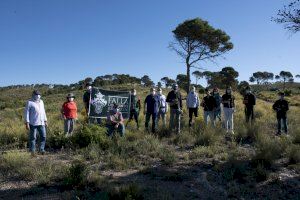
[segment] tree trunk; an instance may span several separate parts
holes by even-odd
[[[190,89],[190,66],[188,62],[187,65],[187,91],[186,89],[187,93],[189,93]]]

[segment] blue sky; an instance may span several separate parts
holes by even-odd
[[[126,73],[140,77],[147,73],[156,83],[161,77],[168,76],[174,79],[178,73],[185,73],[185,66],[181,59],[173,52],[168,49],[168,44],[173,40],[172,31],[177,25],[187,19],[198,17],[207,20],[210,24],[227,32],[235,46],[233,50],[226,54],[224,59],[218,59],[217,64],[201,62],[200,66],[215,72],[225,66],[233,66],[240,74],[239,80],[248,80],[252,73],[259,70],[270,71],[276,74],[283,70],[287,70],[295,74],[300,74],[299,65],[300,33],[292,35],[281,27],[270,20],[287,0],[253,0],[249,1],[231,0],[222,1],[218,0],[153,0],[149,1],[137,0],[8,0],[0,0],[0,86],[15,84],[46,83],[59,83],[66,84],[73,83],[88,77],[95,77],[99,75],[118,73]]]

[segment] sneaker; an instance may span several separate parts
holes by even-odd
[[[47,153],[45,151],[41,151],[40,153],[41,155],[45,155]]]
[[[281,132],[278,132],[274,135],[279,136],[281,135]]]

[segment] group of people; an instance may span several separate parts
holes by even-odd
[[[181,130],[181,117],[183,113],[183,100],[177,84],[174,84],[171,90],[166,97],[163,93],[161,88],[156,89],[151,87],[149,94],[145,97],[143,109],[135,88],[131,90],[131,98],[129,118],[125,126],[124,119],[118,105],[114,104],[107,114],[107,120],[106,124],[108,136],[112,136],[116,130],[121,136],[125,136],[125,129],[130,121],[135,120],[138,130],[140,126],[139,119],[139,114],[142,109],[145,116],[145,129],[149,131],[149,123],[152,122],[151,130],[154,134],[157,130],[157,125],[161,119],[163,125],[166,129],[166,116],[169,110],[170,115],[169,124],[169,130],[174,131],[179,134]],[[220,96],[218,88],[215,88],[211,91],[205,89],[205,95],[201,101],[195,87],[192,87],[186,98],[186,105],[189,115],[189,128],[193,123],[193,117],[198,117],[199,107],[203,107],[204,115],[204,121],[207,126],[209,123],[214,127],[217,120],[222,121],[221,112],[223,111],[224,120],[222,124],[226,128],[226,132],[234,135],[234,128],[233,115],[235,111],[235,99],[231,87],[227,87],[224,95]],[[29,133],[29,137],[30,151],[35,155],[35,148],[37,133],[39,133],[41,142],[40,147],[40,153],[45,154],[47,118],[40,91],[34,90],[32,94],[32,98],[27,102],[24,112],[25,125]],[[66,102],[62,103],[61,114],[64,121],[64,131],[67,137],[73,134],[75,123],[77,119],[77,107],[74,94],[71,93],[66,96]],[[287,112],[289,108],[288,102],[284,98],[284,93],[278,93],[279,99],[274,103],[273,108],[277,114],[278,129],[277,134],[280,135],[282,130],[282,123],[285,134],[287,131]],[[243,101],[245,108],[245,116],[246,122],[253,122],[255,117],[254,108],[256,101],[255,95],[251,91],[250,87],[247,86]],[[91,97],[92,83],[88,83],[83,98],[83,102],[88,115],[89,109]]]

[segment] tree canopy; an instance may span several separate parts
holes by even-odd
[[[232,49],[234,45],[230,42],[230,38],[223,30],[213,28],[208,22],[203,20],[199,18],[194,18],[196,19],[187,20],[177,26],[173,33],[175,41],[170,44],[170,48],[176,52],[185,62],[187,70],[187,80],[188,82],[186,88],[187,92],[189,91],[190,83],[190,68],[196,66],[197,62],[205,60],[213,61],[217,57]]]

